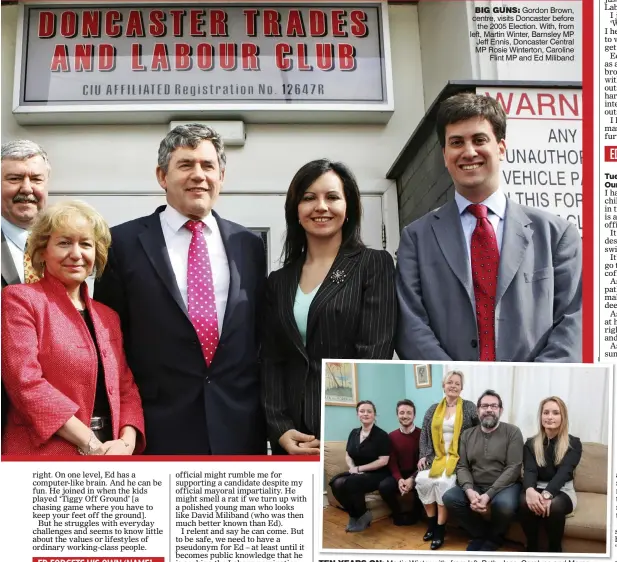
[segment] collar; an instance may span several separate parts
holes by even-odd
[[[504,220],[507,203],[507,197],[501,189],[499,189],[488,197],[488,198],[480,203],[486,205],[493,214],[497,215],[500,219]],[[472,202],[465,198],[456,191],[455,192],[455,201],[459,211],[461,216],[463,213]]]
[[[58,279],[45,270],[43,276],[38,283],[41,283],[43,287],[48,287],[50,291],[61,296],[64,296],[70,303],[66,288],[59,279]],[[81,296],[86,304],[86,306],[90,311],[91,305],[91,298],[89,295],[89,290],[86,282],[84,280],[80,287]]]
[[[182,227],[183,228],[187,221],[192,220],[182,214],[170,205],[167,205],[160,215],[174,232],[174,233],[178,233]],[[216,220],[212,212],[211,212],[201,220],[206,226],[209,232],[218,231],[218,226]]]
[[[9,238],[22,252],[25,251],[26,244],[29,233],[29,231],[15,225],[10,222],[3,217],[0,217],[0,222],[2,230],[7,238]]]
[[[416,427],[415,424],[412,424],[410,431],[406,432],[407,431],[403,431],[402,427],[399,426],[399,430],[402,434],[406,435],[410,435],[411,434],[415,431]]]
[[[359,429],[360,431],[360,433],[362,433],[366,435],[369,435],[374,427],[375,427],[375,423],[373,423],[370,427],[368,431],[369,432],[365,432],[364,430],[364,426],[362,424]]]

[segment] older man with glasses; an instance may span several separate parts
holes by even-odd
[[[460,456],[456,471],[458,486],[447,491],[443,498],[444,504],[450,513],[469,534],[472,538],[466,551],[495,551],[501,546],[505,534],[518,509],[521,488],[520,479],[523,456],[523,439],[520,429],[513,425],[499,421],[503,411],[502,399],[494,390],[486,390],[477,401],[478,414],[480,425],[466,430],[461,437],[459,451]],[[490,511],[490,518],[484,515]]]

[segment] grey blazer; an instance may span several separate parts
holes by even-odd
[[[580,362],[582,358],[582,301],[581,282],[582,260],[581,238],[574,225],[554,215],[508,200],[505,214],[496,299],[496,360],[501,361],[529,361]],[[395,351],[402,360],[479,361],[478,337],[471,269],[457,205],[452,201],[409,225],[403,230],[398,252],[397,289],[400,309]]]
[[[435,457],[435,453],[433,445],[431,424],[433,416],[439,403],[435,403],[427,411],[424,418],[420,438],[420,458],[426,458],[428,467],[430,467]],[[460,436],[467,429],[480,424],[476,406],[473,402],[467,400],[463,400],[463,424],[461,429]]]
[[[12,258],[4,233],[0,230],[1,239],[0,243],[1,275],[1,284],[2,288],[8,285],[17,284],[21,283],[16,266]]]

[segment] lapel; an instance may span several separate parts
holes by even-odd
[[[188,312],[180,293],[173,271],[166,246],[160,222],[160,212],[166,207],[164,206],[158,208],[152,215],[145,217],[140,222],[145,228],[138,236],[141,243],[147,256],[161,280],[172,296],[174,300],[182,310],[188,318]]]
[[[533,231],[528,226],[531,222],[521,206],[508,199],[505,216],[503,237],[500,258],[499,270],[495,304],[497,305],[515,276],[523,260],[527,248],[532,239]]]
[[[1,260],[1,266],[2,286],[17,284],[21,283],[17,270],[12,258],[8,244],[3,232],[1,232],[0,254]]]
[[[280,295],[276,298],[281,299],[281,306],[278,307],[280,312],[280,318],[285,331],[299,352],[308,360],[308,355],[296,322],[293,312],[296,294],[298,287],[303,265],[306,257],[304,255],[291,266],[281,270]]]
[[[353,271],[359,262],[359,258],[361,253],[361,249],[349,251],[341,249],[334,261],[329,271],[316,294],[309,308],[307,324],[307,342],[316,324],[317,318],[327,302],[333,298],[346,284],[352,276]],[[335,282],[336,274],[342,275],[342,281]]]
[[[231,322],[234,311],[239,301],[239,297],[241,285],[241,276],[240,269],[242,262],[242,250],[243,252],[242,236],[237,236],[238,232],[236,226],[232,223],[221,218],[216,212],[212,211],[218,225],[227,257],[230,275],[230,281],[229,285],[228,296],[222,328],[221,339],[228,337],[232,329]]]
[[[465,244],[464,234],[462,228],[459,211],[455,201],[453,200],[437,210],[433,214],[432,228],[441,251],[448,265],[465,289],[467,293],[471,303],[475,303],[469,260],[468,251]]]

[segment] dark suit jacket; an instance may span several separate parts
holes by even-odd
[[[16,267],[14,263],[3,232],[0,230],[1,240],[0,250],[1,268],[1,287],[4,288],[9,285],[21,283]],[[3,381],[1,387],[1,412],[0,431],[3,435],[6,424],[9,406],[10,402]]]
[[[272,273],[268,280],[266,295],[266,327],[262,352],[262,391],[271,442],[274,448],[281,435],[292,428],[320,437],[322,359],[391,359],[393,355],[397,310],[392,257],[387,252],[365,248],[352,251],[341,250],[310,305],[307,326],[307,343],[305,348],[294,317],[293,308],[304,259]],[[345,278],[337,283],[333,275],[340,271]]]
[[[580,362],[582,354],[582,293],[581,286],[582,256],[581,239],[575,226],[558,216],[508,200],[505,215],[495,303],[496,361]],[[469,258],[456,202],[452,201],[407,226],[402,232],[398,255],[397,287],[400,307],[397,353],[401,359],[450,361],[478,361],[479,354],[474,292]]]
[[[179,291],[166,248],[159,215],[165,207],[159,207],[155,213],[112,228],[112,243],[107,267],[95,287],[95,298],[115,309],[121,317],[127,359],[139,388],[144,409],[147,446],[146,454],[264,454],[266,450],[265,423],[260,401],[257,322],[258,308],[266,277],[265,253],[261,239],[242,226],[222,219],[215,213],[229,262],[230,285],[222,332],[217,350],[210,366],[206,365],[197,336]]]

